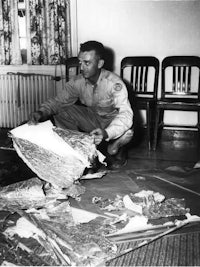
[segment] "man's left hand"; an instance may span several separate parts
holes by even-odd
[[[99,145],[102,141],[103,140],[109,137],[108,136],[108,135],[106,131],[102,129],[98,128],[96,129],[95,129],[90,133],[94,138],[94,143],[97,145]]]

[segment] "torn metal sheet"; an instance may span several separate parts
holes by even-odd
[[[77,180],[82,176],[85,169],[91,167],[94,159],[98,157],[100,161],[103,161],[105,157],[97,150],[92,136],[88,134],[75,131],[65,130],[55,128],[51,122],[47,121],[36,125],[31,125],[25,124],[14,129],[10,133],[13,141],[13,145],[17,153],[33,172],[37,174],[38,177],[50,183],[55,187],[68,188]]]
[[[43,182],[35,176],[34,178],[16,183],[8,185],[9,186],[0,187],[0,209],[2,210],[6,208],[7,209],[12,208],[16,206],[22,208],[20,209],[36,207],[40,207],[44,206],[46,202],[46,198],[45,194],[43,190]]]

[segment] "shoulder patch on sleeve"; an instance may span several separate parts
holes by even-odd
[[[116,83],[114,84],[114,88],[116,91],[120,91],[122,88],[122,84],[120,83]]]

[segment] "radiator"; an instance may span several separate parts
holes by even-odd
[[[0,127],[5,128],[13,128],[19,125],[27,120],[31,112],[36,111],[42,102],[55,95],[55,82],[50,75],[33,74],[13,73],[0,75]]]

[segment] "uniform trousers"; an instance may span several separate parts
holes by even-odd
[[[54,116],[55,125],[63,129],[67,129],[76,130],[88,133],[97,128],[105,129],[111,122],[116,115],[117,115],[117,111],[105,116],[100,116],[96,113],[92,107],[88,107],[83,105],[77,105],[76,104],[65,107],[63,111],[55,115]],[[128,143],[129,143],[132,138],[133,134],[133,130],[128,130],[126,133],[117,139],[109,141],[107,145],[107,150],[110,155],[116,155],[120,147]]]

